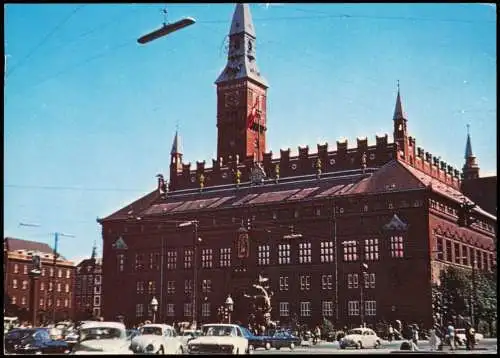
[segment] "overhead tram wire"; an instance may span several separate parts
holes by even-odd
[[[8,77],[18,68],[30,58],[36,51],[38,49],[46,42],[47,42],[49,38],[53,36],[56,32],[60,28],[72,17],[81,9],[87,4],[82,4],[84,5],[80,5],[76,8],[67,16],[52,29],[34,48],[23,58],[13,66],[11,70],[6,73],[6,77]]]

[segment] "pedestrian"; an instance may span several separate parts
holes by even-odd
[[[448,322],[447,330],[447,334],[446,336],[449,341],[450,348],[453,352],[455,349],[455,329],[451,321]]]
[[[412,341],[413,349],[411,350],[418,350],[418,345],[419,331],[418,326],[417,324],[413,324],[411,332],[411,343]]]
[[[474,349],[475,341],[475,331],[470,322],[467,322],[466,327],[465,338],[466,336],[466,349],[468,350],[472,350]]]
[[[388,331],[388,340],[391,342],[393,340],[394,336],[394,329],[391,324],[389,324]]]
[[[438,338],[436,334],[436,329],[433,327],[432,326],[429,330],[429,341],[430,349],[431,351],[435,351],[437,348],[437,342]]]

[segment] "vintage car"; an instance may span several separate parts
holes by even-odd
[[[466,343],[466,341],[465,328],[459,328],[455,329],[456,342],[460,345],[465,345]],[[476,332],[474,336],[476,344],[484,338],[483,334],[479,333]]]
[[[18,328],[10,331],[5,335],[5,344],[4,345],[6,354],[65,354],[70,352],[70,348],[66,342],[51,339],[47,328],[24,328],[22,329]]]
[[[135,353],[160,354],[183,354],[184,350],[181,342],[175,330],[172,326],[164,324],[145,324],[140,330],[140,334],[132,339],[130,346],[131,350]]]
[[[265,337],[266,341],[270,343],[270,346],[279,350],[279,349],[289,347],[292,351],[296,346],[300,346],[302,340],[298,337],[287,331],[276,331],[273,335],[269,337]]]
[[[130,342],[127,338],[125,325],[123,323],[115,322],[89,322],[81,325],[79,329],[79,334],[78,341],[73,347],[71,354],[133,354],[132,350],[130,350]]]
[[[344,349],[348,347],[355,347],[356,349],[365,348],[379,348],[381,345],[381,340],[372,329],[368,328],[361,327],[359,328],[352,329],[347,332],[347,335],[342,338],[339,343],[340,348]]]
[[[254,334],[248,329],[240,326],[245,337],[249,342],[249,352],[250,352],[258,348],[264,348],[268,351],[271,347],[270,338],[269,336],[257,336]]]
[[[249,349],[249,341],[245,336],[240,326],[233,324],[206,324],[202,326],[202,335],[192,340],[188,344],[188,350],[189,354],[240,354],[251,353]]]
[[[202,333],[200,330],[184,329],[180,335],[179,334],[179,338],[183,346],[184,351],[187,352],[188,348],[188,343],[193,339],[200,336]]]

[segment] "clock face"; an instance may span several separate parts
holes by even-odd
[[[232,91],[234,92],[226,92],[225,95],[225,106],[228,107],[233,107],[238,105],[239,103],[239,95],[237,91]]]

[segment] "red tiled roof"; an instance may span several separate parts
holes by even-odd
[[[300,191],[300,189],[293,189],[295,190],[290,190],[278,191],[268,192],[260,194],[259,196],[249,201],[249,203],[254,204],[272,202],[284,200],[288,197]]]
[[[208,208],[215,208],[221,205],[227,201],[236,197],[234,196],[226,196],[228,197],[223,197],[218,200],[215,202],[209,205]]]
[[[215,202],[221,198],[218,197],[214,197],[216,198],[205,199],[186,201],[181,204],[181,205],[176,207],[171,210],[172,212],[181,211],[193,210],[202,209],[207,207],[211,204]]]
[[[145,211],[144,211],[143,215],[151,215],[160,214],[166,212],[168,212],[174,208],[182,204],[184,202],[180,201],[178,202],[174,202],[157,204],[153,205]]]
[[[53,250],[48,244],[44,243],[27,240],[12,238],[8,237],[4,239],[8,241],[9,252],[14,251],[21,250],[34,251],[38,251],[42,253],[48,253],[53,254]]]
[[[232,204],[234,206],[241,205],[254,198],[258,196],[260,194],[249,194],[245,196],[244,197],[237,201]]]
[[[329,196],[336,192],[345,186],[345,184],[340,184],[342,185],[335,185],[326,190],[325,190],[320,193],[316,195],[316,197],[320,197]]]
[[[109,220],[122,219],[127,218],[131,215],[137,215],[146,209],[150,207],[153,203],[159,196],[159,192],[156,188],[155,190],[147,194],[135,201],[119,210],[108,216],[99,220],[100,222]]]
[[[286,200],[299,200],[304,198],[308,196],[319,189],[319,187],[315,187],[311,188],[306,188],[301,190],[290,197]]]

